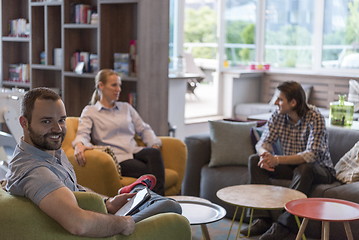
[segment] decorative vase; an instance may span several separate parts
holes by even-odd
[[[345,101],[346,97],[346,95],[339,95],[339,101],[333,102],[330,103],[330,122],[332,125],[345,126],[352,126],[353,121],[354,109],[354,104],[350,102]]]

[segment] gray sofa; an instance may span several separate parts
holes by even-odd
[[[188,136],[185,140],[188,151],[188,157],[185,175],[182,187],[182,195],[198,196],[209,200],[224,207],[227,211],[227,217],[232,218],[234,213],[235,207],[225,203],[217,198],[216,193],[219,189],[229,186],[248,183],[248,171],[247,166],[236,166],[208,167],[211,154],[211,143],[209,134]],[[353,130],[337,127],[328,127],[329,137],[330,153],[334,166],[342,156],[353,147],[356,142],[359,141],[359,130]],[[313,186],[312,192],[309,197],[322,197],[343,199],[359,203],[359,182],[347,184],[342,184],[338,181],[328,185],[322,184]],[[344,228],[342,223],[330,223],[330,239],[337,240],[346,239]],[[310,220],[306,232],[307,236],[314,238],[320,238],[321,222]],[[359,239],[359,220],[351,223],[354,239]],[[282,180],[276,180],[275,185],[288,186],[288,181]]]

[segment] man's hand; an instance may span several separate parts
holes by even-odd
[[[132,234],[135,230],[135,224],[134,219],[130,216],[123,216],[121,217],[125,220],[124,223],[125,226],[123,232],[122,230],[121,234],[127,236]]]
[[[109,198],[106,202],[106,207],[108,212],[112,214],[114,214],[127,203],[129,199],[130,199],[137,194],[135,193],[126,193],[118,195],[112,198]]]
[[[277,167],[278,163],[276,159],[272,154],[268,152],[264,152],[264,153],[260,155],[260,161],[258,162],[258,166],[268,171],[274,171],[276,165]]]
[[[93,147],[89,147],[85,146],[81,143],[77,143],[75,146],[75,150],[74,152],[75,158],[77,162],[80,166],[84,167],[86,163],[85,154],[83,153],[87,150],[93,149]]]

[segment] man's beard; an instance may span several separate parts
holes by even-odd
[[[29,131],[29,136],[33,144],[38,148],[45,151],[46,150],[57,150],[61,148],[61,145],[64,139],[65,133],[67,132],[63,131],[59,133],[48,133],[44,135],[40,135],[34,132],[30,125],[28,129]],[[47,141],[46,139],[47,139],[52,135],[60,135],[60,141],[54,142]]]

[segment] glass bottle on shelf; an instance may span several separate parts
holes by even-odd
[[[345,126],[351,126],[353,123],[354,108],[354,104],[350,102],[345,101],[346,97],[346,95],[339,95],[339,100],[335,102],[331,102],[330,105],[330,122],[332,125]]]
[[[176,60],[176,70],[178,75],[184,75],[185,71],[186,71],[186,67],[185,63],[184,58],[183,56],[179,55]]]

